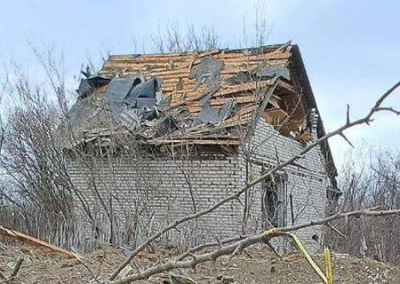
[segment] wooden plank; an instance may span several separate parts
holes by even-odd
[[[253,116],[250,112],[249,114],[241,115],[236,115],[223,121],[225,127],[232,126],[233,126],[246,123],[251,121],[251,120]]]
[[[137,56],[111,56],[109,62],[117,63],[124,62],[167,62],[170,60],[179,61],[183,61],[189,59],[187,58],[191,58],[191,54],[187,53],[188,54],[158,54],[148,55],[144,54]]]
[[[303,133],[296,137],[296,140],[304,143],[309,142],[311,138],[311,133],[308,131],[304,131]]]
[[[269,62],[275,60],[289,59],[291,57],[291,53],[278,53],[276,54],[264,54],[256,55],[246,56],[231,58],[219,58],[225,63],[246,62]]]
[[[15,230],[7,229],[1,226],[0,227],[0,235],[6,236],[12,238],[25,242],[29,243],[30,245],[42,247],[49,249],[55,252],[61,253],[69,257],[76,258],[76,255],[72,252],[55,246],[49,243],[40,240],[33,237],[17,231]]]
[[[191,70],[197,55],[197,52],[194,53],[189,65],[188,69],[189,73]]]
[[[280,54],[285,53],[290,51],[292,46],[291,45],[291,41],[288,42],[282,45],[276,49],[271,53],[275,54]]]
[[[201,58],[211,55],[218,54],[216,53],[221,53],[221,50],[215,49],[217,50],[213,50],[199,54],[199,56],[197,57]]]
[[[269,109],[266,109],[264,112],[263,116],[266,122],[267,123],[273,125],[279,125],[289,117],[289,115],[283,110],[279,108],[273,108]]]
[[[229,98],[225,98],[211,99],[210,101],[210,105],[213,106],[221,106],[228,102],[232,100],[233,101],[240,104],[247,103],[254,103],[256,100],[256,96],[254,95],[248,95],[250,96],[245,96]]]
[[[157,58],[170,57],[172,58],[186,56],[190,55],[190,53],[180,53],[174,52],[176,53],[162,53],[142,54],[129,54],[117,55],[113,55],[109,58],[112,60],[123,60],[127,58]]]
[[[279,87],[293,94],[299,95],[299,91],[298,93],[297,88],[290,84],[281,80],[278,83],[278,87]]]
[[[240,145],[240,141],[236,140],[224,140],[200,139],[190,139],[186,140],[182,139],[172,139],[170,140],[167,139],[163,140],[154,140],[146,142],[146,144],[156,144],[154,145],[161,144],[176,144],[174,143],[181,144],[188,144],[207,145]]]
[[[221,91],[217,92],[215,96],[222,96],[241,92],[252,91],[256,90],[256,86],[260,89],[264,88],[270,85],[271,84],[271,80],[264,80],[266,81],[253,82],[236,85],[221,87]]]

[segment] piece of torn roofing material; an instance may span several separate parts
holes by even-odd
[[[223,68],[223,62],[215,59],[210,55],[201,59],[201,62],[192,68],[189,75],[189,79],[196,79],[196,84],[195,88],[197,88],[200,84],[204,84],[210,87],[216,87],[220,86],[220,74]]]
[[[147,81],[142,81],[142,78],[135,76],[129,76],[122,78],[114,78],[107,86],[104,96],[104,103],[109,106],[110,110],[113,115],[113,117],[117,123],[120,121],[120,117],[122,113],[126,113],[125,118],[129,116],[132,117],[142,117],[149,112],[154,112],[157,102],[157,92],[162,81],[161,79],[151,79]],[[127,127],[130,129],[134,129],[136,127]],[[129,111],[131,110],[138,110],[136,111]],[[123,121],[126,123],[126,119]]]
[[[276,76],[284,79],[290,82],[290,73],[289,69],[283,66],[277,66],[271,65],[273,66],[263,66],[256,69],[257,70],[243,71],[239,72],[235,75],[226,79],[226,83],[229,85],[243,84],[243,83],[260,81],[272,78]]]
[[[226,117],[228,117],[232,110],[233,106],[233,105],[232,101],[230,101],[226,103],[220,108],[211,108],[209,104],[210,103],[206,103],[197,117],[201,122],[216,125],[220,124]]]
[[[97,76],[92,76],[88,78],[84,79],[81,80],[77,92],[78,93],[80,98],[84,98],[92,94],[96,88],[100,87],[101,86],[106,85],[112,80],[110,79],[102,76],[96,75]]]

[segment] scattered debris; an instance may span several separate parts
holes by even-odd
[[[173,275],[190,279],[196,284],[225,283],[221,281],[235,281],[229,283],[250,283],[254,284],[269,283],[291,284],[296,283],[301,284],[322,283],[301,254],[292,253],[290,262],[277,259],[274,253],[265,247],[253,247],[249,249],[253,258],[241,254],[233,258],[228,265],[222,265],[227,260],[222,257],[215,262],[199,265],[195,271],[191,270],[174,271]],[[0,255],[0,270],[6,276],[11,275],[14,266],[8,268],[7,263],[15,263],[18,258],[24,258],[24,262],[12,283],[18,284],[49,283],[76,284],[97,283],[87,269],[77,259],[70,259],[61,254],[55,254],[47,249],[18,244],[3,245],[0,241],[0,246],[4,249]],[[347,255],[339,254],[333,256],[334,271],[336,279],[334,283],[376,283],[397,284],[400,280],[400,267],[368,259],[358,259]],[[90,269],[94,272],[99,272],[98,280],[105,279],[125,257],[121,249],[111,246],[104,245],[97,250],[84,256]],[[142,253],[138,255],[135,261],[139,268],[147,266],[159,259],[167,258],[179,248],[167,250],[157,246],[155,253]],[[169,273],[154,276],[149,280],[138,281],[137,284],[154,283],[162,283],[166,280],[170,281]],[[323,255],[312,255],[319,264],[323,262]]]
[[[217,279],[218,280],[219,280],[221,284],[231,284],[235,282],[233,277],[222,276],[218,276]]]
[[[10,280],[17,276],[18,273],[24,260],[24,258],[23,257],[19,257],[15,264],[14,264],[12,273],[11,274],[9,278]]]

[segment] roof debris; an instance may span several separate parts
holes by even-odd
[[[198,115],[198,118],[201,122],[208,123],[215,125],[220,124],[222,120],[224,120],[230,114],[233,107],[233,105],[232,101],[228,101],[228,102],[224,104],[221,108],[211,108],[210,104],[208,103],[205,104],[202,109]]]
[[[190,72],[189,77],[191,79],[196,78],[196,88],[201,84],[205,84],[210,87],[218,87],[220,84],[220,74],[223,68],[223,62],[215,59],[210,55],[201,59],[200,63],[192,68]]]
[[[110,83],[110,79],[100,76],[93,76],[86,79],[82,79],[80,83],[79,87],[77,91],[81,98],[87,97],[93,93],[95,89],[101,86],[106,85],[109,81]]]

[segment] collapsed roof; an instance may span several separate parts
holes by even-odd
[[[312,109],[318,111],[297,45],[285,44],[250,49],[220,50],[176,54],[123,55],[111,56],[97,75],[82,80],[78,90],[79,99],[69,112],[68,120],[61,125],[58,132],[58,140],[61,147],[70,148],[77,144],[95,141],[101,145],[109,144],[111,134],[133,134],[147,144],[184,143],[207,145],[240,145],[244,130],[248,131],[261,116],[283,134],[306,144],[311,136],[310,114]],[[327,142],[323,147],[330,162],[334,166]],[[324,134],[322,123],[319,118],[318,137]]]

